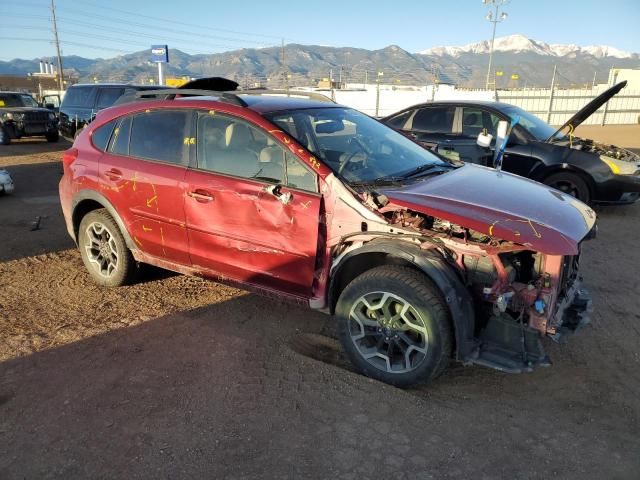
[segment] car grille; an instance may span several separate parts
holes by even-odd
[[[47,123],[49,120],[49,112],[25,112],[24,117],[24,123]]]

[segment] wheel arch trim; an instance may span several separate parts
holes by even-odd
[[[340,294],[342,290],[338,291],[340,279],[350,261],[363,255],[376,254],[383,254],[407,262],[427,276],[434,284],[441,294],[450,312],[454,333],[456,358],[463,361],[469,357],[477,346],[477,341],[474,337],[475,325],[475,313],[473,300],[470,293],[450,263],[440,254],[436,252],[422,249],[418,246],[405,241],[374,241],[345,254],[338,265],[334,267],[329,286],[328,300],[331,314],[333,314]],[[371,265],[371,269],[379,265]]]
[[[137,250],[137,246],[131,237],[124,222],[121,217],[108,199],[101,194],[92,190],[85,189],[79,191],[74,195],[72,203],[72,217],[74,241],[77,243],[78,232],[81,218],[77,218],[77,213],[79,208],[84,202],[89,201],[96,202],[106,209],[116,223],[124,238],[127,246],[132,252]]]

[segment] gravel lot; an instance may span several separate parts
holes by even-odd
[[[141,284],[114,290],[99,289],[91,281],[65,231],[57,197],[61,153],[68,145],[25,140],[0,148],[0,167],[9,167],[17,186],[16,194],[0,198],[0,479],[65,478],[331,478],[515,478],[636,479],[640,477],[640,288],[637,279],[640,205],[599,209],[599,238],[585,244],[582,269],[596,305],[593,323],[566,345],[545,344],[555,365],[527,375],[507,375],[485,369],[455,366],[429,388],[401,390],[353,374],[332,337],[331,318],[210,282],[148,268]],[[640,129],[630,129],[640,139]],[[39,229],[32,230],[39,216]]]

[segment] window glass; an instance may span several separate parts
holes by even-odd
[[[68,89],[64,96],[63,103],[67,106],[80,106],[89,107],[89,100],[93,87],[88,86],[86,87],[73,87]]]
[[[8,94],[0,93],[0,107],[22,107],[23,105],[20,96],[15,94]]]
[[[39,105],[31,95],[23,94],[21,95],[20,95],[22,102],[23,106],[28,107],[38,107]]]
[[[291,187],[312,192],[317,192],[317,186],[316,175],[305,165],[291,154],[286,152],[286,163],[287,185]]]
[[[443,133],[445,134],[452,133],[452,129],[455,110],[455,107],[451,106],[436,106],[432,107],[423,108],[417,111],[413,119],[412,125],[412,129],[433,133]]]
[[[186,110],[182,111],[175,111],[158,110],[147,112],[133,116],[131,128],[129,147],[129,156],[148,159],[186,166],[188,163],[190,139],[188,133],[188,125],[191,112]]]
[[[114,120],[94,130],[91,135],[91,139],[95,147],[102,151],[105,151],[110,138],[116,124],[116,120]]]
[[[97,102],[97,108],[100,109],[106,108],[112,106],[115,102],[124,92],[124,88],[104,88],[99,91]]]
[[[129,155],[129,139],[131,123],[131,117],[126,117],[120,121],[119,125],[115,129],[113,133],[109,150],[112,153],[119,155]]]
[[[462,130],[462,135],[470,137],[477,137],[481,132],[485,131],[495,137],[497,130],[497,126],[500,119],[498,116],[487,111],[474,107],[463,107]]]
[[[388,125],[394,128],[400,129],[404,128],[409,118],[413,112],[413,110],[410,110],[394,117],[385,122]]]
[[[201,114],[198,120],[197,134],[198,142],[198,156],[197,160],[198,168],[215,172],[247,178],[260,178],[282,183],[284,171],[282,150],[278,151],[276,145],[257,129],[238,119],[221,115]]]

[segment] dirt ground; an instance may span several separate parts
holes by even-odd
[[[10,169],[18,189],[0,202],[0,479],[168,478],[261,478],[530,479],[640,479],[640,355],[639,268],[640,205],[599,209],[599,238],[585,244],[581,268],[596,305],[592,325],[563,345],[544,343],[555,365],[524,375],[508,375],[481,368],[455,365],[428,388],[400,390],[352,373],[332,335],[331,318],[206,281],[148,269],[139,284],[110,291],[93,285],[66,233],[56,196],[61,154],[68,145],[24,140],[0,149],[0,166]]]

